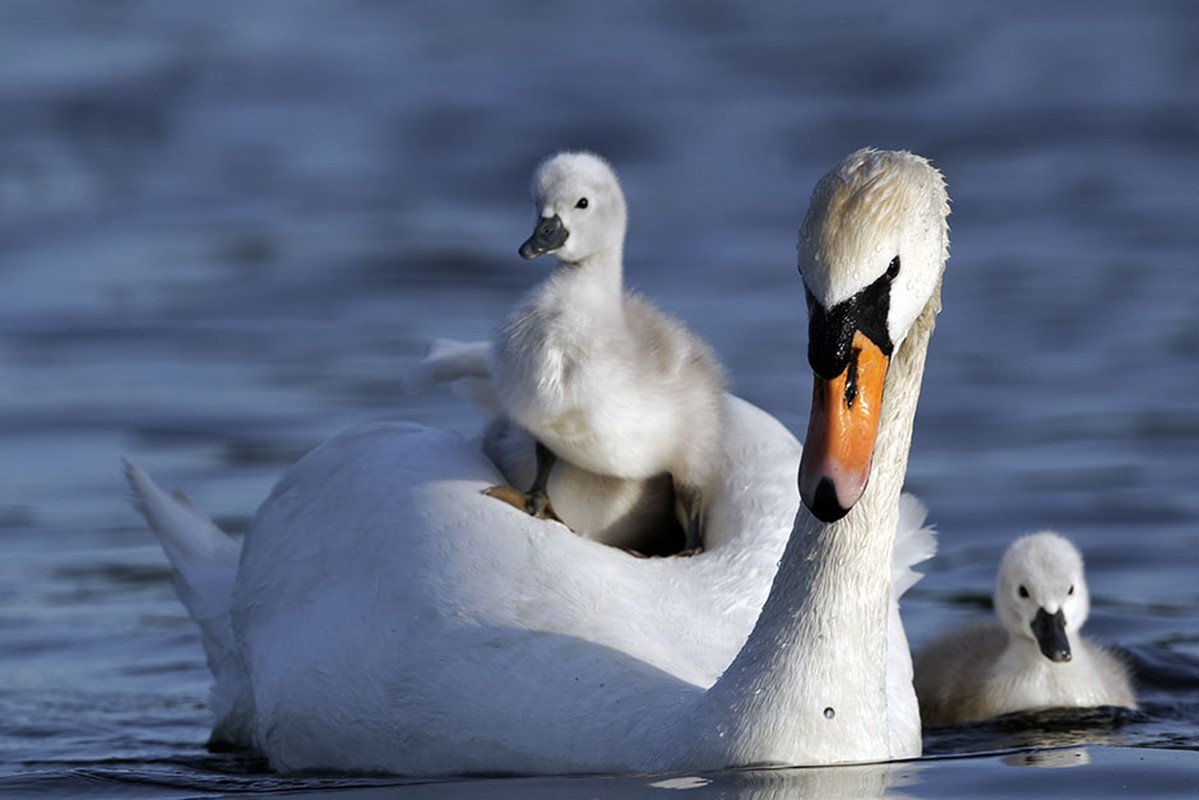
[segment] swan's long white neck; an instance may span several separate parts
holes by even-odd
[[[927,347],[939,305],[939,288],[895,353],[888,371],[870,481],[861,498],[848,515],[831,525],[818,521],[802,504],[760,619],[738,657],[699,702],[682,735],[692,743],[691,763],[739,765],[774,763],[799,764],[882,760],[888,758],[886,657],[892,547],[898,518],[898,500],[902,488]]]

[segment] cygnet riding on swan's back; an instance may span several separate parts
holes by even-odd
[[[624,479],[592,473],[564,460],[557,460],[546,482],[546,495],[555,497],[554,515],[578,536],[641,555],[662,556],[679,554],[686,549],[685,533],[677,516],[674,490],[669,473],[646,480]],[[439,338],[431,343],[424,358],[410,367],[404,375],[405,388],[414,394],[440,384],[452,384],[455,392],[469,401],[490,420],[481,441],[485,453],[507,479],[509,486],[488,489],[489,495],[510,495],[510,502],[520,508],[525,495],[510,487],[534,485],[537,470],[536,443],[529,433],[505,418],[495,399],[490,341],[462,342]]]
[[[726,426],[705,508],[705,550],[692,558],[638,559],[499,504],[480,493],[498,474],[476,445],[453,434],[405,424],[379,424],[350,430],[317,447],[289,470],[259,510],[241,550],[194,507],[160,490],[141,469],[127,470],[135,496],[173,563],[181,597],[201,628],[213,675],[214,739],[260,748],[278,770],[330,769],[418,774],[616,772],[879,761],[919,755],[921,734],[909,652],[896,601],[918,576],[909,567],[932,554],[931,532],[921,530],[922,508],[900,496],[927,347],[934,325],[947,253],[947,197],[941,175],[919,156],[865,149],[850,155],[817,185],[801,234],[798,260],[811,307],[809,359],[818,375],[810,428],[818,433],[799,470],[805,505],[795,488],[800,445],[777,421],[737,397],[725,396]]]
[[[491,493],[538,516],[553,513],[546,485],[556,457],[601,476],[641,481],[668,473],[672,479],[689,550],[701,547],[702,497],[713,475],[721,434],[724,374],[711,349],[678,322],[639,296],[622,290],[622,258],[627,212],[621,188],[609,164],[589,152],[562,152],[544,161],[535,173],[534,192],[539,218],[533,234],[518,250],[526,260],[550,253],[559,265],[517,308],[496,336],[493,353],[494,392],[506,416],[537,439],[537,474],[528,494],[497,486]]]
[[[915,684],[925,725],[942,725],[975,721],[1018,711],[1060,707],[1122,706],[1133,709],[1137,707],[1127,668],[1116,656],[1079,634],[1089,611],[1089,599],[1081,554],[1066,538],[1051,532],[1042,532],[1017,539],[1003,557],[993,593],[997,619],[958,628],[928,643],[915,659]]]

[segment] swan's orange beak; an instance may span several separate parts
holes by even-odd
[[[885,379],[889,358],[871,339],[855,330],[846,369],[830,381],[814,375],[813,395],[807,435],[804,443],[799,474],[799,486],[802,500],[815,516],[825,522],[832,522],[844,517],[862,495],[869,477]]]

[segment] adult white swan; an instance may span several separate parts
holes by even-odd
[[[774,419],[731,397],[716,489],[709,498],[706,551],[691,558],[642,559],[571,534],[481,494],[498,476],[476,446],[452,434],[404,424],[374,425],[344,433],[314,450],[289,470],[261,508],[241,551],[192,505],[163,493],[135,466],[128,471],[136,496],[176,568],[181,596],[202,629],[214,677],[215,736],[262,748],[277,769],[379,770],[411,774],[651,770],[874,761],[919,754],[920,734],[909,656],[895,601],[913,576],[893,576],[891,567],[913,418],[947,253],[947,198],[940,174],[917,155],[864,149],[850,156],[817,185],[800,235],[799,260],[810,307],[809,359],[816,374],[813,410],[799,480],[805,506],[799,508],[794,484],[799,445]],[[905,535],[901,566],[921,560],[920,537]]]

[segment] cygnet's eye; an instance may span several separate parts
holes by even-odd
[[[1071,585],[1068,590],[1067,594],[1069,595],[1073,595],[1074,593],[1074,585]]]
[[[890,263],[886,272],[886,277],[890,280],[894,280],[898,275],[900,271],[900,259],[897,254]]]
[[[1018,589],[1018,593],[1021,598],[1029,598],[1029,593],[1027,589],[1024,585],[1020,585]]]
[[[588,198],[584,197],[578,200],[575,207],[579,209],[584,209],[588,208],[589,204]]]

